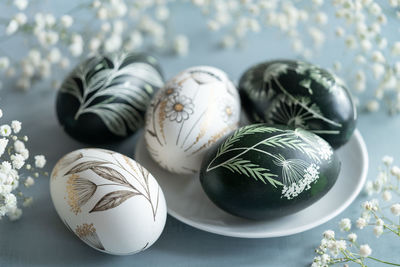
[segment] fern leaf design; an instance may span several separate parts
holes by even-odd
[[[226,139],[224,143],[218,149],[216,157],[217,157],[224,153],[228,151],[229,147],[230,149],[234,143],[238,141],[244,136],[249,134],[262,133],[270,133],[279,131],[283,132],[284,130],[272,127],[260,127],[259,125],[255,124],[243,127],[234,132],[233,135]]]
[[[289,148],[293,150],[297,150],[305,154],[312,159],[318,162],[320,162],[320,158],[317,150],[316,150],[309,144],[304,142],[300,139],[298,139],[296,135],[289,133],[291,134],[270,137],[260,144],[267,146],[277,148],[275,147],[284,148]]]
[[[270,183],[275,187],[277,187],[277,185],[283,185],[283,184],[272,177],[277,177],[277,175],[275,174],[270,173],[270,169],[263,168],[257,164],[251,162],[251,161],[244,159],[240,158],[236,158],[236,159],[229,161],[220,166],[224,167],[233,172],[237,172],[237,173],[246,175],[247,177],[251,177],[255,179],[255,180],[259,180],[266,184],[266,180]]]

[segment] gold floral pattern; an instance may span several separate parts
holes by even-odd
[[[96,184],[86,179],[82,178],[76,174],[72,174],[67,181],[67,185],[68,203],[71,209],[76,215],[81,212],[81,207],[87,203],[89,199],[93,196],[97,188]]]
[[[104,211],[117,207],[129,199],[135,196],[142,196],[149,202],[154,220],[155,221],[158,208],[160,190],[158,186],[155,203],[150,190],[149,178],[150,173],[143,167],[136,162],[123,155],[123,163],[116,157],[116,153],[110,151],[100,150],[98,151],[112,156],[113,161],[101,161],[96,156],[85,156],[88,160],[80,162],[74,165],[65,175],[69,175],[67,182],[68,203],[72,211],[76,215],[81,212],[81,208],[90,200],[95,193],[97,188],[101,186],[120,186],[121,190],[112,191],[102,196],[88,213]],[[95,183],[78,175],[84,171],[90,171],[94,173],[98,176],[108,181],[107,183]],[[129,182],[128,178],[135,180],[139,186],[133,184]],[[126,178],[122,173],[122,171],[129,174]]]
[[[105,249],[97,234],[96,229],[92,223],[89,224],[85,223],[77,226],[75,230],[76,235],[82,240],[91,246],[96,248],[100,250],[105,250]]]

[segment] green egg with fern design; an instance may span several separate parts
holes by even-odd
[[[314,134],[301,128],[292,129],[285,126],[277,126],[265,124],[254,124],[242,127],[213,147],[204,157],[200,173],[200,182],[207,196],[220,208],[234,215],[250,219],[266,219],[288,215],[299,211],[313,204],[327,193],[335,183],[340,171],[340,161],[332,148],[325,140]]]
[[[163,77],[158,61],[152,56],[144,54],[118,52],[93,56],[80,63],[64,80],[58,92],[56,102],[56,109],[58,120],[68,134],[79,141],[98,144],[123,139],[134,133],[143,126],[145,113],[153,95],[164,83]]]
[[[338,148],[348,142],[352,135],[356,126],[357,112],[352,98],[343,81],[339,78],[326,70],[307,62],[290,60],[274,60],[257,64],[246,70],[240,79],[239,90],[243,107],[250,121],[254,123],[264,123],[285,125],[291,127],[300,127],[321,136],[334,148]]]

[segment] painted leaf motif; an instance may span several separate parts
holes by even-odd
[[[62,86],[61,85],[60,92],[70,94],[78,99],[79,102],[82,102],[82,97],[81,92],[79,88],[79,86],[76,80],[74,79],[77,79],[72,77],[67,79],[66,79]]]
[[[129,88],[125,86],[120,85],[120,86],[106,88],[97,94],[98,96],[102,96],[109,95],[120,98],[126,101],[134,107],[138,109],[138,110],[142,110],[145,111],[146,107],[145,103],[149,102],[150,98],[147,94],[143,93],[141,89],[137,87],[137,90],[132,90],[132,88]],[[131,84],[130,87],[134,87]]]
[[[263,77],[263,81],[267,83],[271,81],[272,79],[277,78],[282,74],[285,74],[289,68],[289,66],[285,63],[280,63],[276,62],[278,63],[273,63],[271,64],[265,69]]]
[[[95,206],[89,213],[100,211],[103,211],[117,207],[130,198],[139,194],[132,191],[124,190],[119,190],[107,194],[100,199]]]
[[[222,144],[217,153],[216,157],[217,157],[226,152],[231,148],[234,143],[238,141],[244,136],[249,134],[260,133],[270,133],[278,131],[283,131],[283,130],[272,127],[259,127],[259,125],[253,124],[255,125],[251,125],[243,127],[235,131],[232,136],[231,136]]]
[[[113,70],[112,69],[105,69],[98,71],[88,82],[87,87],[88,93],[93,92],[97,90],[99,90],[106,85],[107,85],[109,78],[110,80],[110,76],[113,72]]]
[[[98,104],[90,108],[87,108],[85,112],[94,113],[98,115],[105,124],[110,131],[117,135],[122,136],[127,136],[127,129],[126,124],[131,131],[135,131],[138,125],[140,125],[142,121],[141,115],[133,108],[129,105],[122,103],[106,103],[102,104]]]
[[[230,161],[229,161],[222,165],[220,166],[224,167],[233,172],[237,172],[237,173],[246,175],[247,177],[251,177],[255,179],[255,180],[259,180],[263,182],[265,184],[266,180],[270,183],[275,187],[278,185],[284,185],[272,177],[277,177],[277,175],[275,174],[270,173],[270,169],[263,168],[257,164],[253,163],[249,160],[238,158],[235,159]]]
[[[78,164],[72,168],[66,173],[64,175],[74,174],[77,173],[82,172],[84,171],[100,165],[107,164],[107,162],[101,161],[85,161],[87,162],[82,162]]]
[[[82,114],[89,113],[93,113],[99,116],[109,130],[116,135],[121,136],[127,136],[128,130],[135,131],[141,125],[143,120],[142,116],[146,109],[147,105],[151,99],[151,95],[156,88],[162,87],[163,83],[163,79],[157,68],[147,62],[141,62],[142,58],[136,54],[115,53],[107,56],[99,56],[93,57],[78,67],[64,83],[60,91],[71,94],[79,100],[80,106],[75,115],[76,121]],[[127,103],[111,103],[117,98],[121,99]]]
[[[92,168],[91,169],[91,170],[101,177],[110,181],[115,182],[121,184],[128,184],[128,182],[124,176],[121,173],[110,167],[104,166],[97,166]]]
[[[136,77],[144,82],[156,87],[161,87],[163,84],[163,80],[161,76],[157,70],[152,66],[146,63],[140,62],[136,62],[138,63],[132,63],[128,65],[127,65],[120,69],[118,74],[121,75],[128,75],[134,73]]]
[[[279,135],[271,137],[263,141],[262,144],[271,147],[288,148],[293,150],[297,150],[305,154],[315,161],[320,162],[320,157],[319,159],[318,151],[313,148],[310,144],[306,143],[299,139],[293,134],[289,133],[285,135]]]

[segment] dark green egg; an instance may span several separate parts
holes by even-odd
[[[327,193],[336,182],[340,169],[340,162],[336,154],[328,143],[317,135],[300,128],[293,130],[284,126],[273,126],[265,124],[254,124],[239,128],[231,135],[212,148],[206,155],[203,161],[200,173],[201,184],[208,197],[220,208],[234,215],[251,219],[265,219],[287,215],[297,212],[311,205]]]
[[[242,76],[239,83],[239,90],[243,107],[251,122],[262,122],[272,124],[280,124],[295,127],[300,127],[319,135],[327,141],[334,148],[338,148],[347,142],[352,135],[356,125],[357,113],[350,94],[341,80],[327,71],[314,65],[305,62],[285,60],[275,60],[256,65],[247,70]]]
[[[68,134],[78,140],[88,143],[105,143],[126,138],[144,125],[144,115],[153,95],[163,84],[163,77],[157,60],[151,55],[131,53],[113,53],[93,56],[82,62],[69,74],[63,82],[57,94],[56,109],[58,120]]]

